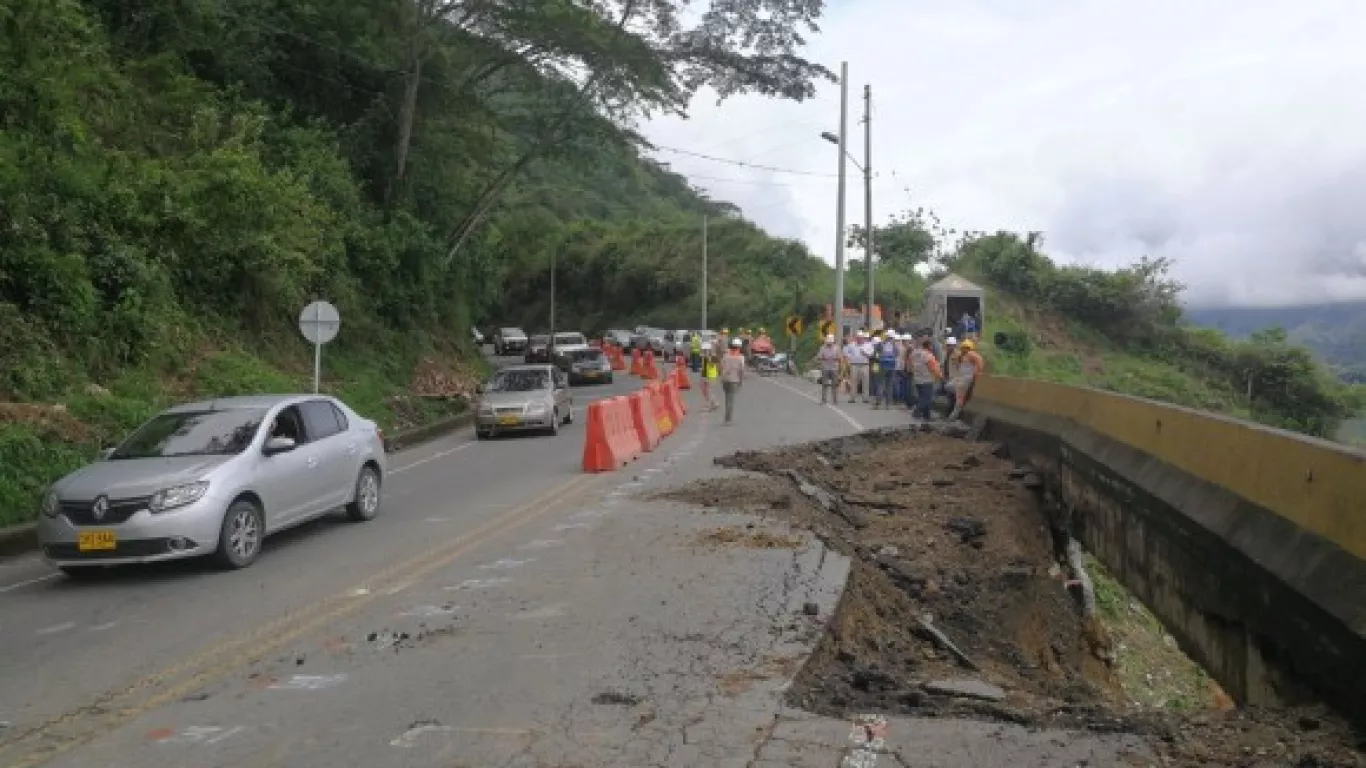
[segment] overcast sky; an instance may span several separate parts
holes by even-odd
[[[1046,251],[1056,259],[1102,266],[1122,265],[1145,253],[1172,257],[1192,303],[1272,304],[1366,296],[1366,1],[1345,0],[835,0],[808,54],[837,71],[840,59],[850,62],[850,150],[862,163],[862,88],[873,85],[874,220],[922,204],[959,229],[1043,230]],[[818,134],[838,127],[838,87],[827,85],[816,99],[801,105],[754,98],[731,99],[719,107],[705,94],[694,104],[691,120],[655,120],[643,132],[660,145],[761,165],[833,176],[838,151]],[[833,263],[836,183],[830,176],[781,173],[660,151],[657,157],[776,234],[798,238]],[[850,165],[848,220],[863,222],[863,200],[860,171]]]

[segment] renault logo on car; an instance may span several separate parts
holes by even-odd
[[[102,521],[105,517],[109,510],[109,502],[106,496],[100,496],[95,501],[92,508],[93,517],[95,521]]]

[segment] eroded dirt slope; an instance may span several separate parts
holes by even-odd
[[[849,585],[830,629],[790,690],[792,704],[837,718],[867,712],[929,716],[954,715],[1147,734],[1171,765],[1366,766],[1352,734],[1334,718],[1320,711],[1220,711],[1213,692],[1207,708],[1185,713],[1138,709],[1120,687],[1110,635],[1099,619],[1083,619],[1075,591],[1059,562],[1027,468],[1015,467],[996,446],[962,440],[963,429],[938,427],[939,433],[895,429],[767,452],[737,454],[717,461],[750,474],[669,491],[666,496],[711,507],[776,516],[810,529],[853,561]]]

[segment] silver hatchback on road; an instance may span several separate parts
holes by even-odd
[[[84,576],[98,571],[100,566],[212,555],[224,566],[242,569],[257,559],[264,537],[343,507],[351,520],[372,520],[380,510],[381,486],[387,469],[382,431],[336,399],[315,394],[235,397],[176,406],[154,417],[99,460],[55,482],[43,499],[38,531],[44,556],[71,576]]]

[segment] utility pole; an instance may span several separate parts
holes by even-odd
[[[552,249],[550,271],[550,301],[549,324],[549,332],[550,336],[547,345],[548,355],[553,355],[554,345],[555,323],[556,295],[556,274],[558,245],[555,249]]]
[[[838,176],[836,237],[835,292],[833,311],[837,340],[843,336],[844,293],[844,257],[846,229],[845,214],[846,180],[846,164],[845,160],[847,139],[848,103],[848,62],[841,62],[840,75],[840,121],[838,139],[838,159],[839,165]]]
[[[864,173],[865,199],[865,256],[867,305],[865,311],[864,327],[871,333],[873,325],[874,285],[874,237],[872,207],[872,178],[871,119],[872,112],[871,103],[871,85],[866,83],[864,93],[865,160],[863,169]]]
[[[702,273],[701,296],[701,323],[698,330],[705,330],[709,329],[708,321],[708,216],[704,214],[702,220]]]

